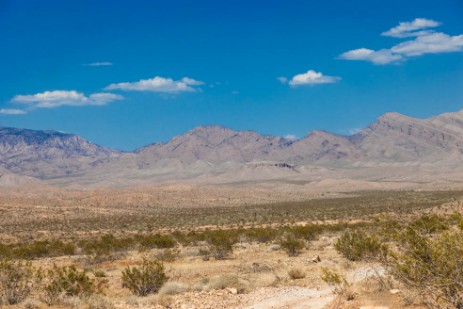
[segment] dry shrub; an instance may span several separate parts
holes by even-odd
[[[306,275],[304,271],[300,268],[294,267],[289,270],[288,271],[288,275],[290,279],[294,280],[298,279],[302,279],[306,277]]]
[[[115,307],[113,303],[111,301],[104,297],[100,295],[93,295],[89,297],[84,299],[85,304],[87,305],[88,309],[114,309]]]
[[[224,275],[223,275],[211,278],[207,284],[207,289],[217,290],[229,288],[236,288],[238,292],[239,293],[243,293],[248,290],[249,290],[249,283],[242,280],[236,275],[234,274],[226,274]]]
[[[179,249],[175,249],[167,248],[156,254],[156,258],[163,261],[168,262],[172,262],[178,259],[179,255],[180,255],[180,251]]]
[[[163,285],[159,291],[160,296],[161,295],[172,295],[181,294],[186,292],[189,291],[189,286],[186,284],[181,282],[175,281],[169,281]]]

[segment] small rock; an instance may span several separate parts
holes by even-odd
[[[232,294],[238,294],[238,292],[237,288],[227,288],[227,291]]]
[[[318,263],[321,262],[321,259],[318,254],[316,257],[312,258],[312,260],[310,260],[314,263]]]
[[[393,295],[397,294],[401,292],[399,289],[391,289],[389,292]]]

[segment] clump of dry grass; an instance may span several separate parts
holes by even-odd
[[[289,278],[293,280],[302,279],[306,277],[306,274],[303,269],[302,269],[298,267],[294,267],[288,270],[288,274]]]
[[[182,282],[174,281],[167,281],[162,287],[159,291],[160,296],[161,295],[172,295],[181,294],[186,292],[190,290],[190,288],[188,284]]]

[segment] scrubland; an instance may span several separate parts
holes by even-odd
[[[173,193],[170,204],[102,203],[94,205],[75,195],[62,198],[13,195],[2,195],[0,231],[0,305],[6,308],[358,308],[371,306],[393,308],[462,308],[463,288],[463,216],[463,192],[459,191],[369,191],[291,199],[287,202],[280,200],[260,204],[256,202],[239,204],[229,203],[178,203]]]

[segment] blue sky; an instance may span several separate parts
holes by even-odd
[[[196,126],[216,124],[236,129],[249,129],[280,136],[293,135],[300,138],[316,128],[346,135],[368,125],[384,112],[395,111],[416,117],[427,117],[445,112],[463,109],[463,2],[459,0],[382,1],[368,0],[340,1],[176,1],[100,1],[0,0],[0,125],[37,129],[51,129],[78,134],[101,145],[129,150],[157,141],[165,141]]]

